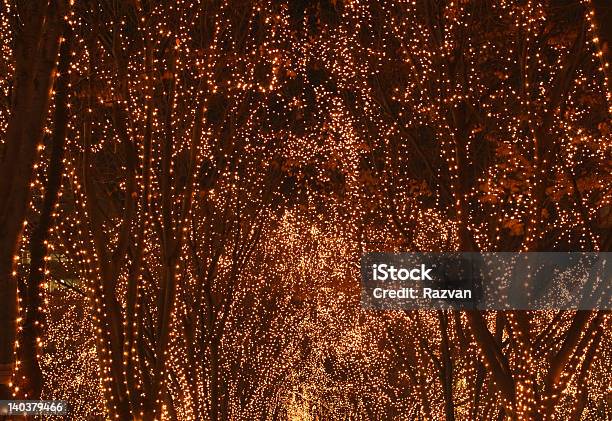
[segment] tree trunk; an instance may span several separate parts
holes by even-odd
[[[612,6],[608,0],[592,0],[592,23],[594,23],[594,34],[598,39],[597,45],[601,53],[600,59],[602,64],[602,69],[607,81],[608,99],[610,102],[612,93],[612,73],[610,68],[612,59],[612,25],[609,23],[612,22]],[[587,9],[587,13],[591,12]],[[612,104],[608,104],[611,108]]]
[[[62,0],[55,0],[48,4],[44,1],[36,1],[26,2],[21,19],[23,25],[15,43],[14,57],[16,62],[14,100],[8,125],[5,147],[0,166],[0,242],[0,289],[3,293],[0,299],[0,336],[2,340],[0,344],[0,399],[6,399],[12,396],[9,385],[13,371],[17,313],[17,281],[13,274],[14,257],[17,251],[21,235],[30,194],[30,185],[33,174],[33,166],[37,156],[37,147],[41,141],[46,117],[60,41],[65,4]]]
[[[39,365],[38,356],[39,339],[42,335],[43,316],[42,312],[41,287],[45,277],[47,248],[47,240],[53,217],[53,211],[56,205],[61,184],[64,150],[68,118],[68,71],[70,62],[71,42],[70,28],[65,24],[64,36],[66,40],[62,45],[60,51],[59,69],[60,76],[57,80],[55,102],[54,129],[52,137],[52,148],[45,186],[45,194],[38,224],[31,234],[29,249],[30,253],[30,268],[24,303],[26,308],[23,326],[21,350],[25,384],[21,387],[23,395],[31,399],[39,399],[42,391],[42,373]]]

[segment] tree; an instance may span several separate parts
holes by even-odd
[[[368,143],[365,170],[375,178],[389,207],[376,210],[386,213],[403,239],[402,244],[412,250],[516,251],[595,249],[605,248],[610,234],[596,225],[598,211],[607,205],[609,192],[589,176],[609,180],[609,151],[598,155],[609,117],[602,72],[598,72],[597,52],[587,42],[586,18],[588,11],[580,2],[561,7],[556,2],[496,7],[478,2],[441,3],[423,2],[412,4],[376,4],[360,9],[344,6],[322,29],[335,35],[322,37],[321,46],[327,58],[328,78],[344,91],[346,107],[367,118],[358,135]],[[547,319],[530,312],[508,312],[492,317],[479,312],[468,312],[455,321],[455,330],[468,329],[508,416],[520,419],[552,418],[557,410],[576,415],[585,407],[582,403],[560,409],[561,392],[575,375],[582,389],[592,360],[581,360],[581,365],[571,364],[583,354],[593,357],[600,348],[601,332],[608,323],[601,312],[563,315]],[[445,345],[430,355],[439,362],[446,405],[452,404],[447,377],[451,370]],[[450,233],[424,238],[414,238],[424,224],[423,215],[437,215],[436,225],[451,225]],[[549,323],[558,326],[553,345],[541,353],[535,353],[536,333]],[[353,51],[353,56],[338,55],[330,39],[342,40],[342,51]],[[509,337],[506,347],[491,329]],[[443,313],[438,313],[440,325],[451,326]],[[453,409],[447,407],[446,417],[450,419]],[[364,42],[374,47],[363,50]]]
[[[598,3],[554,0],[519,2],[458,1],[376,2],[333,1],[251,2],[243,0],[198,2],[88,0],[76,3],[70,22],[73,53],[57,84],[51,137],[61,151],[62,127],[66,124],[64,161],[55,156],[35,172],[34,187],[44,187],[44,196],[31,201],[30,251],[17,261],[29,277],[25,298],[23,387],[37,395],[36,338],[42,333],[43,396],[68,396],[91,417],[122,419],[472,419],[594,419],[608,410],[609,316],[603,312],[458,312],[444,311],[380,312],[359,308],[358,261],[366,251],[480,251],[607,250],[609,245],[610,169],[609,113],[604,44],[593,39],[605,26],[590,26],[602,16]],[[48,312],[37,304],[39,285],[47,283]],[[100,380],[85,373],[96,365]],[[74,373],[74,384],[65,385],[65,377]]]
[[[14,349],[17,330],[17,281],[14,275],[15,256],[24,224],[34,166],[42,139],[55,72],[56,63],[67,5],[63,0],[53,1],[18,2],[10,5],[3,3],[3,14],[8,14],[14,36],[13,42],[14,68],[10,112],[5,139],[2,146],[0,184],[0,259],[0,288],[4,291],[0,313],[0,335],[3,339],[0,349],[0,397],[7,398],[13,395],[9,387],[14,367]]]

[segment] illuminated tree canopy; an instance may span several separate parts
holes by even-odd
[[[360,308],[359,259],[368,251],[612,251],[612,146],[609,6],[598,0],[293,0],[289,1],[3,0],[1,9],[0,122],[0,398],[63,399],[72,403],[72,419],[165,420],[608,420],[612,411],[612,338],[608,311],[367,311]]]

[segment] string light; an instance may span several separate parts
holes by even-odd
[[[604,242],[598,214],[612,206],[609,75],[590,0],[562,7],[546,1],[499,1],[482,8],[474,2],[359,1],[301,2],[175,2],[112,4],[76,1],[66,19],[74,35],[69,73],[69,116],[60,197],[53,213],[43,291],[45,335],[37,342],[45,380],[43,398],[69,400],[76,419],[315,419],[445,418],[450,410],[459,419],[494,419],[502,413],[517,419],[574,419],[575,413],[591,418],[610,410],[610,316],[595,312],[486,312],[477,316],[488,336],[479,334],[473,314],[446,312],[370,312],[359,309],[359,257],[367,251],[486,251],[599,250]],[[36,221],[44,194],[49,148],[39,144],[29,221]],[[3,72],[11,75],[10,2],[6,1],[0,22]],[[26,278],[30,261],[24,240],[15,276]],[[563,345],[579,321],[581,325],[566,359]],[[25,380],[17,362],[13,383],[15,397]],[[0,106],[0,132],[5,132],[8,110]],[[10,85],[0,77],[0,91],[9,98]],[[557,377],[555,361],[564,361]]]

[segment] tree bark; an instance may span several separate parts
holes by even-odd
[[[453,397],[453,367],[451,355],[449,335],[449,327],[448,316],[444,309],[437,312],[438,314],[442,339],[441,343],[442,367],[442,371],[441,375],[442,381],[445,406],[445,413],[446,421],[455,421],[455,413]]]
[[[55,89],[55,98],[53,132],[51,143],[52,150],[48,167],[44,198],[38,224],[31,234],[29,247],[30,257],[30,267],[28,281],[25,293],[25,313],[23,327],[21,349],[25,383],[21,387],[23,396],[33,399],[40,399],[43,380],[38,358],[39,339],[43,333],[42,294],[41,287],[45,277],[47,249],[47,243],[49,232],[53,219],[53,212],[59,196],[63,166],[64,147],[65,143],[68,119],[68,92],[70,55],[71,49],[71,35],[69,26],[64,24],[64,41],[60,49],[59,70],[60,75],[57,81]]]
[[[605,0],[592,0],[593,23],[595,24],[594,31],[599,40],[598,40],[597,44],[601,52],[600,58],[604,75],[605,75],[607,83],[608,95],[612,95],[612,69],[610,68],[612,59],[612,25],[609,23],[612,22],[612,7],[609,1]],[[587,14],[591,11],[587,10]],[[610,101],[610,96],[607,97]],[[612,106],[612,104],[607,105]]]
[[[14,362],[14,348],[17,330],[17,281],[13,273],[14,261],[24,224],[27,206],[30,195],[30,185],[33,175],[33,166],[37,158],[37,147],[41,142],[48,109],[62,29],[62,22],[66,7],[64,0],[54,0],[49,3],[45,1],[37,1],[25,2],[21,19],[24,23],[16,39],[14,55],[16,65],[14,99],[8,124],[5,148],[0,164],[0,248],[0,289],[3,293],[0,299],[0,336],[3,340],[0,344],[0,400],[12,397],[10,386]]]

